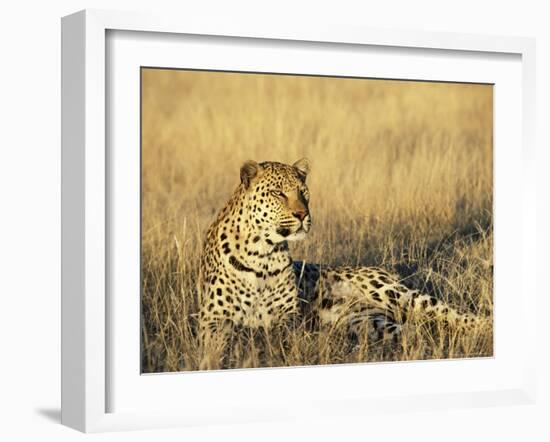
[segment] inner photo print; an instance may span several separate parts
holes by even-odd
[[[482,357],[493,356],[493,85],[478,84],[141,68],[141,368],[143,373]]]

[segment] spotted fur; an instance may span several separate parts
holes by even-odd
[[[463,329],[473,327],[484,319],[472,314],[462,314],[432,296],[422,294],[403,285],[395,275],[376,267],[329,267],[292,261],[287,242],[304,239],[311,226],[311,216],[309,212],[309,193],[306,183],[309,165],[305,158],[291,165],[274,162],[245,162],[240,171],[241,182],[231,198],[207,232],[201,260],[201,291],[200,334],[203,358],[200,365],[203,369],[219,366],[220,354],[213,353],[213,348],[220,348],[232,327],[239,326],[268,329],[275,325],[289,323],[298,315],[316,318],[322,324],[346,323],[351,333],[360,336],[367,335],[378,339],[396,335],[411,315],[421,314],[431,317],[438,317]]]

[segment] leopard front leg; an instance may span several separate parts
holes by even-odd
[[[232,327],[230,323],[223,318],[210,318],[207,320],[201,321],[199,334],[200,344],[200,351],[199,370],[210,370],[221,369],[223,366],[223,361],[228,342]]]
[[[223,368],[223,361],[227,345],[232,328],[232,323],[225,314],[227,311],[224,307],[222,299],[223,293],[219,287],[211,286],[206,286],[203,293],[207,294],[202,300],[199,325],[199,370],[211,370]]]

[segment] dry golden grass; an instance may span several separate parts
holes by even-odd
[[[457,308],[492,317],[492,86],[475,85],[196,72],[143,69],[142,76],[142,368],[144,372],[195,370],[198,365],[198,345],[195,335],[195,322],[198,309],[196,281],[200,251],[205,230],[239,183],[239,168],[246,159],[292,162],[306,155],[313,165],[308,180],[311,195],[312,231],[305,241],[291,245],[294,258],[331,265],[375,265],[390,268],[405,278],[407,285],[438,296]],[[406,330],[399,347],[364,343],[350,353],[343,330],[311,331],[301,327],[283,336],[237,337],[229,355],[230,367],[278,366],[371,361],[492,356],[492,330],[478,330],[465,336],[436,324],[419,324]]]

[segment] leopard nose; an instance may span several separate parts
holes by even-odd
[[[297,210],[293,212],[293,216],[297,218],[301,221],[305,220],[304,219],[307,215],[307,211],[305,210]]]

